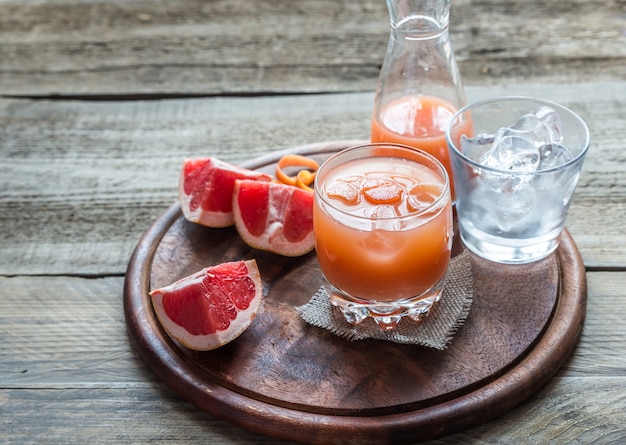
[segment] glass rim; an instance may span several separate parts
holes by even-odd
[[[533,176],[551,173],[566,169],[573,165],[577,164],[586,154],[590,147],[590,131],[585,121],[575,112],[569,108],[556,102],[550,100],[528,96],[519,95],[517,96],[504,96],[477,101],[466,105],[458,110],[451,118],[446,128],[445,134],[448,147],[452,152],[466,163],[476,168],[494,173],[504,175],[527,176]],[[495,167],[484,165],[472,159],[460,150],[452,140],[451,135],[451,131],[456,120],[467,111],[488,104],[498,102],[524,102],[535,103],[549,106],[570,114],[581,126],[584,132],[584,146],[580,152],[569,161],[554,167],[529,172],[504,170]]]
[[[318,197],[326,205],[330,207],[335,211],[357,220],[368,221],[401,221],[406,219],[418,217],[422,215],[430,212],[435,208],[439,208],[444,209],[446,199],[452,200],[450,193],[450,178],[444,165],[435,157],[424,150],[406,145],[396,143],[372,142],[351,146],[334,153],[321,164],[316,173],[316,179],[314,183],[314,197]],[[438,168],[444,180],[443,188],[441,192],[434,201],[424,208],[407,214],[407,215],[384,217],[374,219],[370,217],[353,214],[339,207],[331,200],[326,197],[321,191],[318,179],[330,162],[351,152],[375,147],[389,147],[418,154]],[[419,161],[399,157],[397,158],[413,162],[420,164]]]

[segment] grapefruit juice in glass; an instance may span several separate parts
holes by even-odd
[[[313,220],[317,257],[333,305],[338,306],[348,321],[356,325],[370,316],[384,329],[394,329],[402,317],[407,316],[415,320],[422,318],[440,297],[450,257],[453,233],[449,179],[444,167],[437,159],[425,152],[397,144],[369,144],[344,150],[336,154],[323,163],[316,175]]]

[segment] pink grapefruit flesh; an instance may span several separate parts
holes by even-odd
[[[263,300],[262,280],[255,260],[239,260],[205,268],[168,286],[150,292],[154,310],[162,326],[171,337],[189,349],[203,351],[215,349],[232,341],[247,329],[259,311]]]
[[[245,179],[261,181],[271,181],[272,177],[267,174],[246,169],[214,158],[207,158],[189,159],[184,162],[179,179],[179,200],[183,214],[187,220],[210,227],[226,227],[234,224],[232,209],[232,198],[235,179]]]
[[[314,239],[312,219],[313,199],[313,193],[296,187],[279,183],[244,180],[236,180],[233,197],[233,210],[235,225],[240,236],[249,246],[286,256],[300,256],[312,251],[314,247]]]

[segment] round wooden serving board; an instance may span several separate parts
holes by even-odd
[[[565,230],[558,250],[544,260],[528,265],[509,266],[492,263],[473,256],[474,298],[468,318],[445,351],[375,340],[350,342],[304,322],[294,308],[307,302],[322,284],[315,253],[296,258],[287,258],[249,248],[241,240],[234,228],[211,229],[185,221],[176,203],[143,235],[129,263],[124,290],[124,307],[128,328],[142,356],[157,375],[181,396],[212,415],[248,429],[272,436],[306,443],[392,443],[415,442],[452,433],[499,416],[536,392],[556,373],[575,347],[584,321],[587,295],[585,270],[571,235]],[[255,257],[264,283],[265,303],[261,312],[241,337],[215,351],[191,352],[170,339],[161,327],[153,311],[148,292],[213,264]],[[362,141],[339,141],[297,147],[287,152],[309,155],[320,161],[337,151]],[[275,164],[287,150],[250,161],[243,166],[274,174]],[[464,247],[455,241],[456,253]]]

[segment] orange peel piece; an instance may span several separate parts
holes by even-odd
[[[311,185],[314,181],[319,165],[315,160],[301,155],[289,154],[284,156],[278,161],[275,174],[278,181],[285,184],[294,186],[308,191],[312,191]],[[292,177],[283,171],[288,167],[300,167],[302,168]]]

